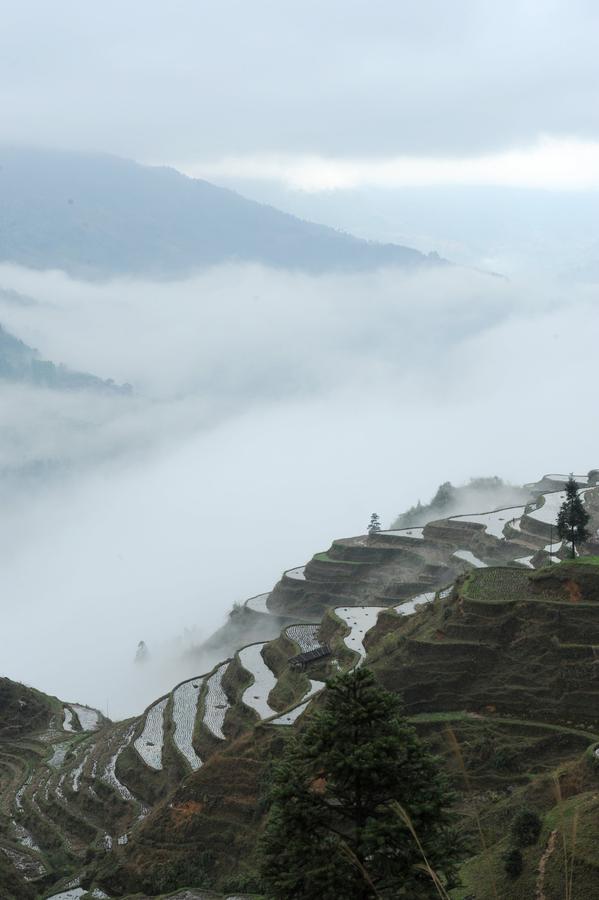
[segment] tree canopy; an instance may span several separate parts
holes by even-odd
[[[368,533],[372,535],[377,533],[381,531],[380,518],[377,513],[372,513],[368,527]]]
[[[453,798],[444,776],[411,725],[400,715],[400,698],[380,687],[369,670],[360,668],[328,682],[323,709],[315,714],[303,733],[291,739],[281,762],[275,767],[269,817],[262,840],[261,867],[267,897],[303,900],[366,900],[372,898],[426,898],[439,896],[434,880],[450,884],[461,848],[449,809]]]
[[[576,547],[588,541],[591,535],[587,528],[590,517],[585,508],[582,499],[579,494],[579,486],[571,474],[565,488],[566,497],[559,510],[557,520],[557,528],[558,536],[563,540],[570,542],[571,546],[571,554],[574,559],[576,552]]]

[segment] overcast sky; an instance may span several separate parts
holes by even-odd
[[[107,0],[99,5],[72,0],[23,0],[19,3],[0,2],[0,103],[3,141],[102,150],[147,161],[172,163],[194,174],[258,174],[312,189],[371,183],[510,183],[551,187],[599,185],[599,168],[595,162],[599,138],[598,63],[599,5],[591,0],[387,0],[175,0]]]

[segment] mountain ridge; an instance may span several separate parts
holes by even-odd
[[[88,390],[104,393],[130,394],[133,388],[128,384],[118,385],[111,379],[103,379],[89,373],[72,370],[62,364],[57,364],[42,358],[38,350],[29,346],[9,332],[0,323],[0,382],[20,383],[59,390],[70,390],[75,391]]]
[[[53,150],[0,147],[0,260],[39,269],[60,268],[76,276],[90,278],[130,275],[164,278],[184,277],[205,266],[231,262],[250,262],[317,273],[329,271],[353,271],[395,265],[405,267],[447,264],[434,252],[428,255],[401,245],[370,242],[323,225],[308,222],[203,180],[193,179],[168,166],[148,166],[106,154],[79,153]]]

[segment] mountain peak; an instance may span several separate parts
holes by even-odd
[[[0,149],[0,260],[35,268],[59,268],[77,276],[100,277],[131,275],[146,277],[182,277],[208,265],[230,262],[253,262],[271,266],[314,272],[366,270],[390,265],[405,266],[438,265],[444,263],[435,252],[427,256],[406,246],[369,242],[337,230],[300,219],[203,180],[191,178],[170,167],[145,165],[110,155],[7,147]]]

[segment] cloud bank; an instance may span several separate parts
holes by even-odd
[[[446,186],[492,186],[566,191],[570,190],[581,191],[599,188],[599,142],[544,136],[528,146],[475,156],[412,156],[357,158],[310,156],[286,156],[226,157],[213,162],[203,161],[175,163],[175,167],[193,177],[212,179],[245,179],[277,181],[289,189],[313,192],[354,189],[367,187],[386,188]]]
[[[520,284],[456,268],[408,274],[392,269],[351,277],[294,275],[251,266],[218,267],[187,281],[157,284],[121,280],[98,285],[73,281],[61,273],[36,273],[5,266],[0,269],[0,284],[37,300],[25,305],[0,300],[0,322],[55,361],[135,385],[133,398],[56,393],[2,384],[0,397],[4,434],[0,550],[5,598],[0,646],[4,672],[63,697],[96,704],[116,717],[136,712],[179,679],[198,673],[181,659],[182,649],[218,628],[232,603],[271,588],[283,569],[300,564],[339,535],[362,532],[373,509],[387,522],[418,499],[428,500],[441,480],[464,481],[473,475],[498,474],[518,484],[546,471],[585,470],[596,464],[597,428],[590,412],[594,404],[594,339],[599,323],[596,288]],[[142,671],[131,663],[139,640],[148,642],[154,662]]]

